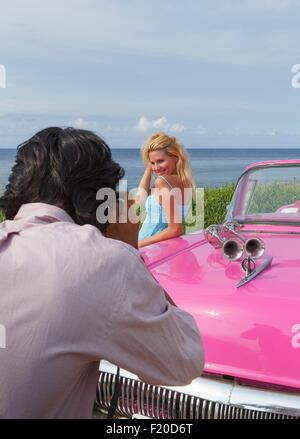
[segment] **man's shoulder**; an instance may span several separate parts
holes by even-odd
[[[57,231],[57,238],[60,239],[60,234],[62,233],[61,239],[62,239],[66,242],[71,239],[72,243],[72,248],[77,247],[80,252],[84,253],[86,252],[92,255],[95,254],[99,254],[116,259],[120,258],[124,260],[135,260],[136,258],[140,259],[139,251],[134,248],[130,245],[121,241],[104,236],[95,226],[88,224],[84,225],[80,225],[73,223],[66,223],[58,222],[54,226]]]

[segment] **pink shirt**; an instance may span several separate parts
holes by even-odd
[[[156,384],[175,385],[187,384],[201,374],[204,360],[202,342],[193,318],[185,312],[169,304],[165,299],[163,290],[147,269],[139,256],[139,252],[127,244],[105,237],[92,225],[78,226],[63,209],[43,203],[24,204],[13,221],[6,221],[0,224],[0,324],[6,327],[6,348],[0,348],[0,418],[91,418],[98,376],[99,360],[105,359],[138,375],[142,380]]]

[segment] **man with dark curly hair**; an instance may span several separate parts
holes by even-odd
[[[97,190],[110,187],[114,192],[125,171],[112,158],[110,149],[104,141],[92,132],[70,128],[53,128],[43,130],[19,146],[14,167],[0,205],[7,219],[0,225],[0,322],[6,333],[5,347],[0,348],[0,418],[91,418],[98,376],[99,360],[105,359],[138,375],[142,380],[155,384],[184,385],[201,374],[203,366],[203,346],[193,317],[169,303],[163,290],[146,268],[137,249],[137,225],[126,223],[110,229],[110,224],[97,222],[96,212],[102,201],[96,198]]]

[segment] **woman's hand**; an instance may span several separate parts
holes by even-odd
[[[135,199],[136,203],[140,204],[144,204],[148,195],[149,195],[150,191],[151,180],[152,174],[152,166],[150,162],[150,160],[146,166],[143,176],[139,184],[139,186],[135,196]]]
[[[150,162],[151,161],[149,161],[146,166],[145,172],[150,173],[152,176],[152,166]]]
[[[148,180],[150,185],[152,175],[154,174],[155,175],[152,170],[152,166],[150,162],[149,160],[147,164],[145,167],[144,176],[143,174],[142,181],[143,179],[148,182]]]

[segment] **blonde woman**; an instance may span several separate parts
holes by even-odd
[[[142,147],[142,157],[146,168],[143,176],[140,182],[136,196],[136,200],[140,205],[145,203],[146,213],[146,218],[139,232],[139,248],[148,245],[171,238],[179,236],[183,233],[183,229],[182,222],[189,209],[193,192],[195,186],[190,167],[187,154],[183,145],[174,137],[161,132],[152,135]],[[154,187],[151,191],[151,176],[155,176]]]

